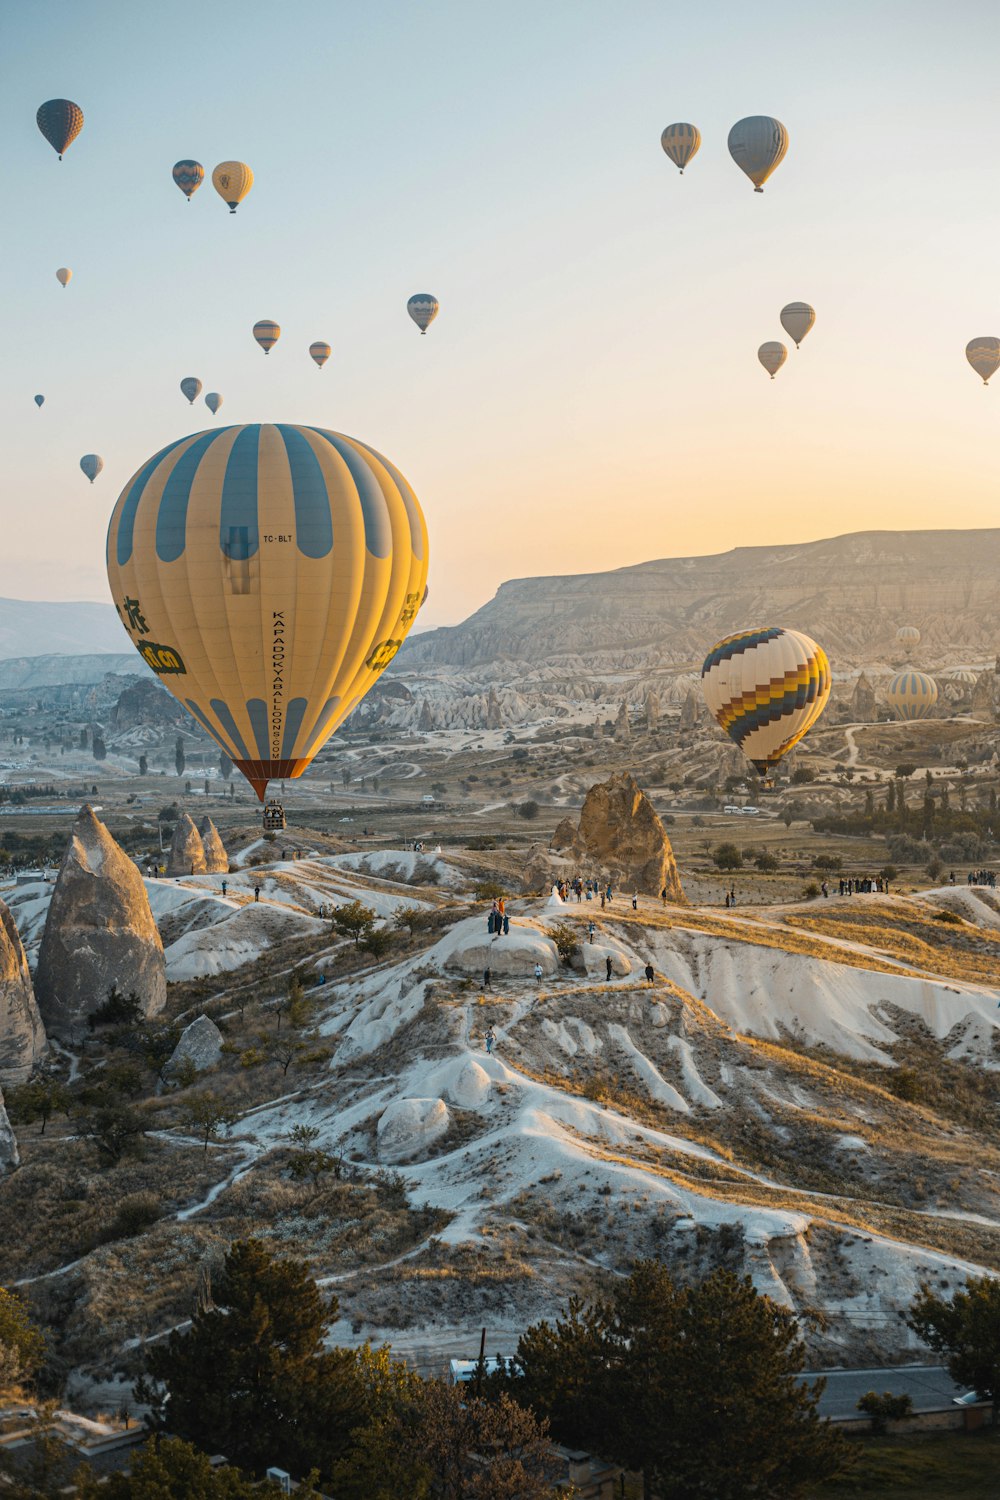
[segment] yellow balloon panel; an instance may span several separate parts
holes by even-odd
[[[234,761],[263,799],[268,779],[298,776],[396,654],[415,618],[426,589],[428,547],[425,520],[411,488],[389,461],[359,441],[318,428],[254,424],[194,434],[161,451],[128,482],[115,507],[108,534],[108,574],[115,605],[140,654]]]

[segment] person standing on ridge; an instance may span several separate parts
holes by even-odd
[[[496,1038],[493,1028],[490,1026],[485,1035],[485,1041],[486,1051],[488,1055],[492,1055],[493,1048]]]
[[[651,963],[647,963],[644,970],[644,974],[646,979],[649,984],[653,984],[655,976],[655,972]]]
[[[484,990],[492,988],[491,979],[491,969],[488,964],[483,971],[483,986]]]
[[[540,984],[543,974],[542,968],[539,962],[536,961],[534,968],[534,976],[536,984]]]
[[[610,982],[612,978],[613,966],[613,961],[611,955],[606,956],[606,981]]]
[[[260,888],[259,884],[255,884],[254,889],[254,901],[259,903],[260,892]]]

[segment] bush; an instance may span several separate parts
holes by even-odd
[[[758,871],[765,873],[775,873],[780,867],[780,861],[776,855],[765,849],[761,849],[754,858],[754,864]]]
[[[805,767],[799,767],[793,773],[791,777],[791,783],[794,785],[802,785],[810,783],[815,780],[815,773],[811,770]]]
[[[491,880],[486,880],[477,884],[474,889],[475,898],[482,901],[489,900],[498,900],[506,895],[506,888],[498,882]]]
[[[561,923],[547,929],[547,934],[554,942],[564,965],[570,966],[578,950],[578,940],[575,928],[570,923]]]
[[[898,876],[898,871],[895,865],[887,864],[882,867],[879,873],[883,880],[890,882],[896,880]]]
[[[523,819],[531,821],[537,819],[539,812],[539,804],[535,801],[530,799],[519,804],[516,810],[519,817]]]
[[[805,886],[803,894],[805,899],[809,900],[813,900],[821,894],[821,887],[816,881],[811,881]]]
[[[720,843],[712,852],[712,859],[718,870],[729,871],[740,869],[743,864],[742,854],[738,846],[732,843]]]
[[[141,1000],[136,992],[132,991],[126,996],[119,991],[117,985],[113,983],[109,989],[107,999],[87,1016],[88,1027],[93,1030],[100,1026],[115,1025],[134,1025],[141,1017]]]
[[[872,1433],[881,1435],[886,1432],[888,1422],[901,1420],[911,1415],[913,1410],[912,1399],[909,1394],[894,1395],[890,1391],[879,1394],[870,1390],[857,1401],[857,1409],[870,1416],[872,1424]]]
[[[112,1240],[136,1237],[157,1222],[161,1216],[161,1207],[159,1198],[151,1192],[141,1192],[124,1197],[109,1228],[107,1239]]]
[[[841,857],[836,855],[821,854],[815,858],[814,863],[815,869],[827,872],[839,872],[842,868],[843,861]]]

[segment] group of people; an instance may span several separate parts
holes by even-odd
[[[889,894],[889,882],[884,876],[880,875],[875,877],[842,877],[839,882],[839,893],[842,897],[846,895],[880,893]],[[824,881],[822,889],[825,897],[828,893],[828,889]]]
[[[970,871],[967,878],[968,885],[983,886],[996,889],[997,881],[997,875],[996,871],[985,869]],[[954,884],[954,875],[951,880]]]
[[[509,934],[510,922],[509,915],[506,909],[506,901],[504,896],[493,900],[492,907],[487,920],[488,933],[495,937]]]

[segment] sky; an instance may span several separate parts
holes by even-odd
[[[170,0],[4,0],[0,8],[0,138],[3,142],[0,595],[15,598],[108,600],[103,543],[112,506],[131,475],[165,443],[214,423],[204,406],[189,407],[177,384],[191,374],[225,397],[216,424],[282,420],[328,426],[373,444],[405,473],[425,508],[431,541],[430,595],[420,627],[460,622],[509,578],[593,571],[747,545],[793,543],[860,529],[996,526],[1000,383],[985,391],[964,359],[972,336],[1000,333],[997,216],[999,6],[992,0],[845,0],[835,3],[643,0],[295,0]],[[774,114],[789,129],[789,153],[760,196],[727,155],[728,128],[746,114]],[[170,179],[175,159],[248,161],[256,184],[234,217],[206,182],[189,205]],[[61,95],[82,105],[86,125],[61,164],[34,125],[38,104]],[[659,133],[671,121],[694,121],[704,142],[682,178],[660,150]],[[816,307],[816,325],[797,353],[777,321],[781,306],[796,299]],[[424,338],[405,315],[407,296],[425,290],[439,297],[442,312]],[[773,384],[755,358],[760,342],[789,342],[789,358]],[[278,320],[283,337],[266,359],[250,335],[258,318]],[[85,452],[101,453],[105,470],[91,488],[77,466]],[[322,372],[307,357],[315,338],[334,348]],[[54,279],[60,265],[74,270],[68,290]]]

